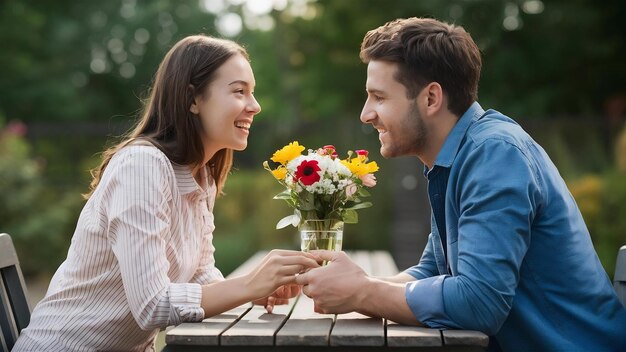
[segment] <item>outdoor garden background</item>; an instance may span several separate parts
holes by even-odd
[[[254,119],[247,150],[236,154],[234,167],[223,196],[216,202],[214,239],[217,264],[226,275],[258,249],[298,248],[295,228],[275,230],[274,225],[291,210],[282,202],[271,199],[281,188],[260,165],[277,149],[294,139],[311,148],[333,143],[339,150],[368,149],[380,166],[379,185],[372,190],[374,207],[360,211],[360,223],[346,226],[344,249],[389,249],[401,269],[418,261],[429,231],[430,214],[421,164],[414,158],[386,160],[380,157],[378,138],[371,127],[360,124],[359,115],[365,96],[366,67],[357,56],[364,33],[397,17],[428,16],[465,26],[482,49],[484,65],[478,99],[483,107],[497,109],[517,120],[549,153],[569,185],[588,224],[594,244],[610,278],[613,274],[616,252],[626,241],[626,62],[626,2],[619,0],[488,1],[484,0],[423,1],[327,0],[194,0],[54,1],[6,0],[0,2],[0,231],[12,234],[27,282],[44,286],[65,257],[90,179],[88,170],[99,164],[99,153],[131,127],[162,55],[179,39],[190,34],[203,33],[231,38],[243,44],[250,52],[257,82],[256,95],[264,111]]]

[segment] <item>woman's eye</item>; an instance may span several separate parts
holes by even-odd
[[[236,92],[234,93],[240,94],[244,94],[244,90],[242,89],[238,89],[234,91]]]

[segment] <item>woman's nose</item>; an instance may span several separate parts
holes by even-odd
[[[261,110],[262,110],[260,105],[254,96],[252,94],[251,99],[247,107],[247,111],[256,115],[257,114],[261,112]]]

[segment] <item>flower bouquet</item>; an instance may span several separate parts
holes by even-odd
[[[340,159],[334,146],[328,145],[315,150],[309,149],[306,155],[301,154],[306,148],[295,141],[272,154],[271,160],[279,165],[272,169],[266,160],[263,164],[264,168],[270,172],[285,189],[273,198],[284,200],[294,209],[294,213],[281,219],[276,226],[277,230],[292,225],[300,228],[301,238],[301,249],[305,251],[316,249],[341,250],[343,223],[358,223],[358,217],[356,210],[372,206],[372,202],[365,202],[361,199],[369,196],[369,192],[364,188],[376,186],[376,179],[373,173],[379,169],[375,161],[369,162],[367,150],[348,151],[346,159]]]

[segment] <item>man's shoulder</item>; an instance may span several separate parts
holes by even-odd
[[[476,146],[482,145],[486,142],[490,141],[499,142],[504,142],[522,148],[530,142],[532,142],[532,138],[528,134],[516,121],[505,115],[495,110],[490,109],[486,111],[484,115],[472,124],[467,133],[468,139]]]

